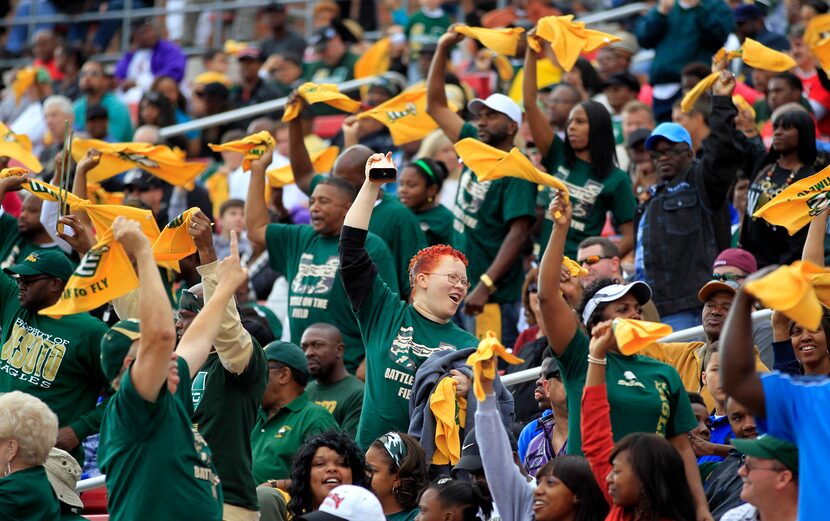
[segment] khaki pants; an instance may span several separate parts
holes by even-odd
[[[223,506],[223,521],[260,521],[260,514],[258,511],[254,511],[237,506],[225,503]]]

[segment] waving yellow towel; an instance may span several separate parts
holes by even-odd
[[[30,140],[27,135],[21,134],[15,134],[4,124],[0,122],[0,156],[6,156],[19,162],[31,171],[35,173],[39,173],[44,169],[38,158],[32,152],[32,145]]]
[[[566,71],[571,70],[582,52],[591,52],[599,48],[614,42],[620,41],[619,37],[603,32],[587,29],[583,22],[573,22],[573,14],[564,16],[548,16],[540,19],[537,24],[535,35],[528,38],[528,45],[536,52],[541,51],[540,40],[546,40],[550,43],[559,65]]]
[[[240,153],[244,155],[243,164],[243,170],[248,171],[251,166],[251,161],[256,160],[268,151],[273,149],[276,145],[274,138],[268,131],[263,130],[257,133],[249,135],[239,140],[232,141],[222,144],[209,144],[208,146],[215,152],[227,151]]]
[[[373,118],[388,128],[396,146],[421,139],[439,127],[436,122],[426,113],[426,87],[418,87],[404,92],[375,107],[357,114],[357,119]]]
[[[435,439],[435,451],[430,463],[438,465],[455,465],[461,457],[461,429],[465,428],[467,403],[465,398],[456,396],[457,382],[453,377],[445,377],[439,381],[430,397],[430,409],[436,420]]]
[[[201,211],[196,206],[185,211],[165,226],[153,244],[153,248],[154,258],[158,261],[179,261],[196,252],[197,249],[192,236],[187,231],[191,223],[192,217],[195,213]]]
[[[474,391],[476,398],[480,401],[485,400],[485,394],[481,382],[481,375],[494,380],[496,372],[496,363],[486,369],[482,366],[482,362],[494,359],[498,356],[511,364],[523,363],[523,360],[508,352],[506,348],[498,341],[496,334],[492,331],[487,331],[484,337],[480,342],[475,352],[468,357],[466,364],[473,368],[474,378]]]
[[[512,28],[506,28],[492,29],[480,27],[471,27],[463,24],[455,26],[454,30],[458,33],[478,41],[485,47],[501,55],[514,56],[517,51],[518,44],[524,29],[516,27]]]
[[[365,77],[382,75],[389,70],[391,61],[390,52],[391,44],[388,36],[380,39],[363,52],[354,64],[354,75],[355,79],[360,79]]]
[[[612,326],[616,341],[621,353],[625,355],[632,355],[646,348],[661,339],[672,333],[672,327],[666,324],[630,319],[615,319]]]
[[[791,236],[809,223],[814,217],[826,211],[830,204],[830,166],[819,172],[792,184],[763,206],[754,212],[753,218],[761,217],[771,224],[785,227]]]
[[[797,261],[790,265],[783,265],[760,279],[751,281],[745,284],[745,290],[760,300],[764,306],[781,312],[786,316],[800,325],[812,331],[816,331],[819,327],[822,315],[822,306],[814,289],[812,280],[813,276],[827,273],[828,271],[806,261]]]
[[[562,264],[569,272],[570,276],[575,277],[580,277],[587,276],[590,272],[577,262],[573,260],[566,256],[564,256],[563,259]]]
[[[324,103],[342,111],[353,113],[358,111],[360,107],[360,102],[352,99],[341,93],[335,84],[317,84],[310,82],[302,84],[298,89],[298,94],[310,105],[318,103]],[[299,102],[286,105],[282,121],[287,122],[292,120],[299,116],[301,111],[301,107]]]

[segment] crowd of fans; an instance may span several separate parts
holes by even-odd
[[[226,45],[189,58],[181,49],[204,44],[205,12],[142,21],[131,26],[131,48],[112,64],[90,57],[109,48],[121,24],[16,26],[6,35],[6,51],[28,62],[6,74],[0,110],[0,520],[68,520],[105,512],[114,520],[563,521],[567,520],[786,521],[823,519],[830,353],[826,256],[829,178],[819,175],[830,162],[830,14],[824,1],[659,0],[637,16],[591,27],[600,43],[585,46],[586,29],[565,16],[616,7],[620,2],[513,0],[500,10],[491,2],[421,0],[415,2],[317,2],[306,39],[284,3],[241,9],[222,23]],[[287,101],[278,112],[175,134],[161,129],[282,97]],[[14,16],[122,8],[123,3],[18,1]],[[816,197],[781,223],[760,212],[796,189]],[[628,325],[684,333],[681,341],[624,342],[621,330]],[[105,474],[106,511],[95,510],[78,480]],[[501,377],[535,367],[539,376],[507,387]],[[366,76],[364,87],[338,93],[336,86]],[[758,43],[769,60],[759,60],[749,51]],[[378,29],[381,42],[367,41],[363,32]]]

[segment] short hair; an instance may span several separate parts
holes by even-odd
[[[47,111],[51,107],[57,107],[63,114],[74,115],[74,111],[72,101],[65,96],[59,95],[53,95],[46,98],[43,103],[43,112]]]
[[[357,192],[354,186],[346,180],[337,177],[329,176],[330,177],[325,177],[318,182],[317,185],[327,185],[335,188],[348,198],[349,202],[354,202]]]
[[[697,114],[701,115],[705,125],[709,126],[709,117],[711,109],[711,103],[710,96],[707,94],[699,97],[694,103],[687,113],[691,116]],[[682,108],[682,100],[678,100],[673,106],[673,108]]]
[[[219,213],[220,219],[227,210],[234,208],[239,208],[244,210],[245,205],[245,201],[240,199],[236,199],[232,198],[225,201],[220,205],[219,209]]]
[[[203,61],[206,62],[213,60],[216,56],[222,54],[226,54],[223,49],[214,48],[210,48],[204,52],[203,57]]]
[[[695,392],[687,392],[688,397],[691,404],[696,404],[701,405],[705,408],[707,408],[705,401],[699,393]]]
[[[788,39],[802,39],[804,36],[806,31],[806,27],[804,23],[797,23],[789,27],[787,34]]]
[[[701,80],[708,76],[711,72],[711,66],[705,63],[701,62],[691,62],[686,65],[682,68],[680,72],[681,76],[692,76],[696,77]]]
[[[445,179],[448,177],[449,173],[446,165],[441,161],[426,157],[423,157],[410,162],[407,166],[411,167],[423,177],[427,186],[436,185],[439,191],[442,187]]]
[[[775,79],[781,79],[785,80],[790,88],[796,90],[803,93],[803,89],[804,89],[802,80],[796,75],[787,71],[786,71],[775,74],[770,80]]]
[[[596,245],[600,245],[603,256],[610,257],[620,257],[620,252],[618,246],[608,238],[599,236],[592,237],[585,238],[578,246],[578,249],[581,249]]]
[[[706,370],[713,354],[719,352],[719,341],[715,341],[710,344],[706,346],[702,363],[702,371]]]
[[[231,129],[222,134],[220,141],[223,144],[233,141],[241,139],[245,137],[245,133],[240,129]]]
[[[51,449],[55,444],[58,433],[58,418],[43,401],[31,395],[18,391],[0,394],[0,439],[13,439],[18,441],[21,461],[30,466],[42,465],[47,459]]]
[[[416,255],[411,258],[408,270],[409,274],[410,286],[414,288],[416,275],[424,271],[432,269],[439,261],[441,257],[447,255],[459,260],[466,266],[468,266],[468,260],[464,254],[448,245],[442,245],[440,244],[427,247],[420,250]]]
[[[647,112],[651,116],[653,121],[653,112],[651,108],[646,104],[636,99],[628,102],[624,105],[622,111],[622,115],[637,112]]]

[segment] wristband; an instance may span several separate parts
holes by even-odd
[[[598,365],[606,366],[607,364],[607,359],[605,358],[597,358],[589,354],[587,358],[588,362],[591,363]]]
[[[495,292],[496,291],[496,287],[493,280],[485,273],[480,276],[480,281],[484,283],[488,290],[491,294]]]

